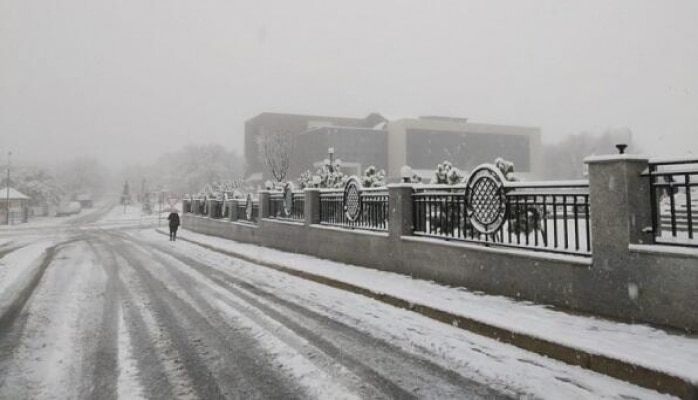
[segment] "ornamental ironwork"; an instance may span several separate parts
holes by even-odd
[[[345,215],[350,222],[355,222],[359,217],[361,212],[362,204],[361,194],[362,188],[361,184],[357,177],[351,177],[345,185],[343,198]]]
[[[504,178],[501,173],[495,166],[488,164],[484,164],[477,167],[468,178],[465,196],[465,200],[468,214],[472,226],[479,232],[485,234],[490,234],[495,232],[500,229],[505,220],[506,208],[506,197],[504,187]]]
[[[293,196],[294,196],[293,192],[294,188],[292,183],[288,182],[284,187],[283,198],[283,209],[285,217],[290,217],[293,211]]]
[[[246,206],[245,210],[246,218],[247,220],[252,221],[253,217],[253,202],[252,195],[248,193],[246,201]]]

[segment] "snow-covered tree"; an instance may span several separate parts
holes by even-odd
[[[314,187],[313,180],[313,175],[311,171],[307,169],[304,173],[303,171],[297,181],[300,189],[310,188]]]
[[[432,178],[431,183],[436,184],[441,184],[454,185],[462,182],[465,176],[455,167],[448,161],[445,161],[437,165],[437,169],[434,171],[434,175]]]
[[[515,173],[514,168],[514,163],[499,157],[494,160],[494,164],[500,171],[507,181],[517,181],[519,180]]]
[[[385,186],[385,171],[381,169],[382,170],[377,170],[377,168],[373,166],[369,166],[364,172],[361,178],[362,186],[366,188],[373,187],[378,187]]]
[[[164,189],[170,192],[181,194],[188,193],[197,193],[205,188],[209,184],[220,184],[236,182],[242,174],[243,168],[243,161],[236,152],[230,151],[218,144],[209,144],[205,145],[189,145],[177,151],[165,154],[157,159],[153,164],[145,167],[138,166],[122,171],[122,178],[127,178],[133,182],[141,182],[142,179],[146,179],[147,190],[157,190]]]
[[[277,182],[282,182],[286,178],[294,148],[293,143],[293,135],[287,132],[279,131],[273,132],[265,132],[258,138],[258,149],[260,157],[263,160],[268,171]]]
[[[61,164],[56,167],[56,180],[64,192],[69,195],[75,195],[85,193],[91,194],[95,197],[98,197],[106,191],[110,185],[111,177],[109,170],[96,158],[90,157],[80,157]]]
[[[348,179],[348,177],[342,172],[338,163],[332,166],[329,160],[325,160],[324,165],[313,174],[308,169],[306,172],[302,173],[298,181],[300,188],[339,188],[343,187]]]
[[[30,166],[25,167],[15,167],[12,171],[11,182],[10,186],[30,197],[30,204],[34,206],[42,206],[59,205],[61,198],[64,194],[54,176],[46,168]],[[0,187],[7,186],[6,176],[3,175],[0,181]]]

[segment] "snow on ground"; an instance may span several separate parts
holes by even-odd
[[[180,237],[189,238],[219,248],[247,255],[255,258],[349,283],[381,293],[389,294],[416,304],[421,304],[514,331],[559,343],[595,354],[603,354],[635,364],[658,369],[698,384],[698,338],[676,335],[645,325],[620,323],[598,318],[574,315],[550,309],[545,306],[516,301],[505,297],[474,293],[462,288],[452,288],[402,275],[338,263],[298,254],[294,254],[194,233],[184,230]]]
[[[17,298],[22,290],[29,285],[29,283],[37,272],[46,249],[50,247],[54,244],[53,240],[48,239],[37,242],[15,250],[0,258],[0,317],[4,314]]]
[[[149,214],[144,212],[140,204],[134,204],[125,206],[120,205],[116,205],[111,208],[110,211],[100,218],[100,222],[107,222],[130,221],[146,219],[151,220],[157,220],[158,216],[157,212]]]
[[[182,253],[213,266],[222,273],[243,279],[256,287],[312,309],[384,340],[475,380],[486,383],[492,387],[526,397],[558,399],[613,398],[665,398],[669,397],[577,367],[569,365],[453,327],[437,322],[417,314],[390,306],[362,296],[358,296],[209,251],[198,246],[184,242],[171,242],[172,251]],[[503,323],[507,320],[528,325],[544,324],[549,328],[556,325],[566,326],[565,315],[536,306],[524,305],[502,298],[478,295],[396,275],[238,243],[184,231],[184,236],[216,246],[313,273],[320,274],[369,288],[380,286],[379,292],[388,293],[440,308],[449,307],[449,311],[468,315],[468,310],[486,307],[481,313],[498,315],[497,321]],[[139,234],[144,240],[165,241],[164,237],[153,231],[143,231]],[[537,318],[526,320],[521,315],[532,311],[539,314]],[[193,280],[200,282],[208,279],[196,273],[189,273]],[[553,330],[556,335],[565,334],[563,328]],[[614,333],[611,323],[607,328],[611,337]],[[472,304],[464,313],[463,307]],[[218,292],[210,296],[222,296]]]
[[[95,339],[94,331],[90,328],[99,314],[101,298],[97,293],[106,278],[101,268],[93,268],[94,263],[87,254],[87,245],[67,245],[62,252],[62,256],[57,258],[47,270],[44,278],[27,305],[27,313],[34,317],[27,320],[19,346],[9,355],[6,361],[9,365],[3,380],[4,389],[20,398],[77,398],[78,394],[86,390],[82,386],[90,383],[79,380],[83,373],[85,356],[83,352],[91,347],[85,344]]]
[[[266,323],[274,326],[272,335],[249,317],[237,311],[230,303],[244,306],[244,302],[203,275],[190,269],[187,274],[208,290],[201,291],[201,295],[225,313],[229,319],[234,320],[236,325],[248,330],[252,336],[258,338],[261,346],[268,354],[272,354],[284,368],[285,372],[293,377],[295,382],[308,389],[310,395],[319,399],[355,399],[359,398],[347,388],[333,381],[332,376],[339,373],[348,374],[346,370],[339,372],[319,368],[302,354],[277,337],[287,328],[259,312],[256,319],[264,319]],[[168,286],[177,286],[176,280],[168,279]],[[165,268],[153,263],[152,268]],[[170,259],[174,263],[179,263],[176,259]],[[190,305],[195,303],[189,299]],[[357,379],[357,384],[361,383]]]
[[[146,399],[143,395],[143,389],[137,377],[138,372],[138,368],[136,360],[133,355],[133,350],[130,337],[127,330],[122,308],[119,308],[118,331],[118,364],[119,368],[117,382],[117,399],[124,399],[137,400]]]

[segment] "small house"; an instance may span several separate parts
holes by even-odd
[[[30,198],[16,189],[4,187],[6,188],[0,188],[0,224],[11,224],[24,223],[28,221],[29,209],[29,204]],[[9,219],[7,214],[9,208]]]

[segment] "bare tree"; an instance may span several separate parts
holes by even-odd
[[[290,160],[294,149],[293,140],[293,135],[287,132],[279,131],[273,132],[264,132],[259,138],[258,142],[260,158],[262,158],[266,167],[277,182],[282,182],[286,177],[290,164]]]

